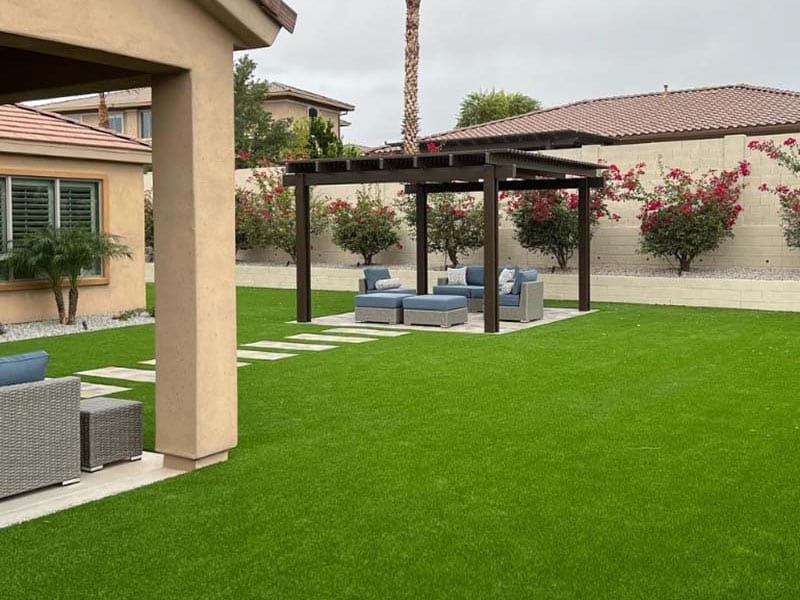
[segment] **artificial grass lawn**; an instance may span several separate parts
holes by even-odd
[[[794,314],[603,304],[600,313],[504,336],[422,332],[269,363],[257,363],[240,370],[240,443],[229,462],[142,489],[0,531],[0,596],[15,598],[793,598],[800,594],[800,487],[800,403],[797,397],[799,316]],[[0,345],[0,354],[45,347],[52,354],[51,377],[102,366],[134,366],[153,355],[151,326]],[[248,342],[323,328],[285,324],[293,315],[292,291],[239,289],[239,341]],[[316,314],[344,312],[352,305],[349,293],[317,293]],[[152,408],[154,386],[136,383],[124,397],[138,397]],[[147,410],[147,445],[152,445],[152,412]]]

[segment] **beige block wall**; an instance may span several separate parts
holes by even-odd
[[[311,107],[317,108],[319,116],[332,122],[334,127],[334,131],[339,131],[340,122],[339,120],[340,116],[338,112],[323,108],[312,103],[305,103],[297,101],[287,100],[270,100],[264,103],[265,109],[271,113],[275,120],[288,118],[294,120],[308,117],[308,108]]]
[[[107,214],[108,232],[120,236],[133,252],[133,260],[124,259],[112,261],[106,273],[109,280],[107,284],[87,286],[80,289],[79,314],[121,311],[145,306],[143,189],[141,165],[52,158],[43,158],[13,155],[0,155],[0,175],[26,172],[43,176],[51,175],[91,178],[96,175],[105,175],[107,179]],[[57,317],[52,292],[45,289],[15,291],[9,288],[10,284],[0,283],[0,322],[13,323]]]

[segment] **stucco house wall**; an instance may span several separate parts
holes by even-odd
[[[80,288],[79,314],[121,311],[145,307],[143,187],[142,166],[136,164],[20,155],[0,154],[0,175],[33,175],[45,177],[100,179],[105,199],[102,220],[105,224],[105,232],[120,236],[131,249],[133,256],[132,260],[123,259],[112,261],[107,265],[102,278],[88,278]],[[52,294],[45,284],[21,281],[17,282],[0,282],[0,322],[12,323],[52,318],[56,317],[55,306]]]

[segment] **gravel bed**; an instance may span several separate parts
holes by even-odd
[[[732,268],[715,268],[699,267],[692,271],[683,273],[682,278],[696,278],[770,280],[800,280],[800,269],[782,268],[763,269],[738,267]],[[591,270],[593,275],[627,276],[638,277],[657,277],[678,278],[678,270],[662,267],[594,265]],[[311,267],[351,270],[360,270],[364,267],[353,264],[330,264],[314,263]],[[286,263],[272,263],[238,262],[242,266],[265,267],[286,267]],[[576,273],[577,269],[570,269],[563,271],[549,267],[540,267],[540,271],[544,273]],[[415,270],[416,265],[408,264],[376,265],[373,266],[386,266],[390,268]],[[429,270],[436,271],[444,271],[445,267],[432,265]]]
[[[113,318],[121,313],[106,313],[78,316],[76,325],[62,325],[56,320],[39,321],[26,323],[12,324],[3,324],[4,334],[0,334],[0,343],[4,342],[81,333],[116,328],[155,323],[155,319],[145,311],[132,313],[127,319]]]

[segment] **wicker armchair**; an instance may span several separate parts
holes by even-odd
[[[80,472],[80,379],[73,377],[0,387],[0,498],[59,483],[65,484],[79,481]]]

